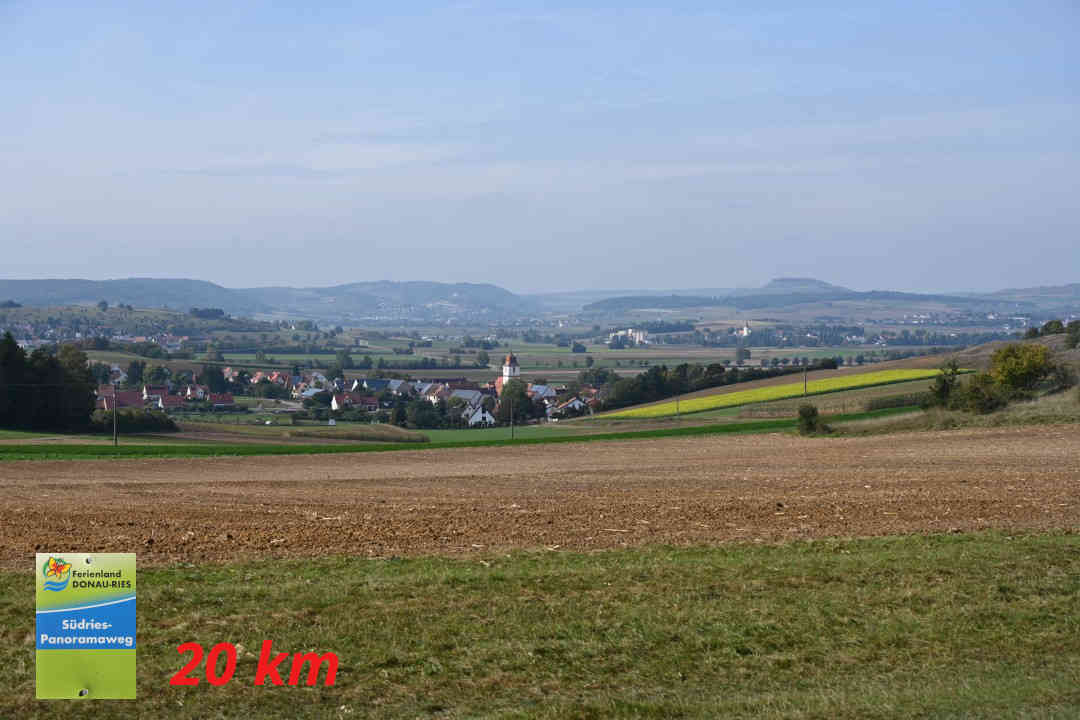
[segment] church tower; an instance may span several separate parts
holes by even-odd
[[[502,370],[503,372],[503,383],[507,382],[520,376],[520,370],[516,356],[511,352],[505,357]]]
[[[501,395],[502,390],[506,383],[520,377],[520,368],[516,356],[511,352],[505,357],[502,369],[502,375],[495,380],[495,387],[497,395]]]

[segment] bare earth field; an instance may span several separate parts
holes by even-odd
[[[849,438],[803,438],[785,435],[677,438],[567,445],[478,448],[348,455],[110,461],[13,462],[0,465],[0,568],[25,569],[34,550],[138,551],[141,564],[354,554],[378,556],[457,553],[521,548],[586,550],[660,543],[683,545],[738,541],[778,542],[796,539],[992,529],[1015,530],[1080,529],[1080,433],[1075,425],[963,430]]]

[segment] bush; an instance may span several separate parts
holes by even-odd
[[[1076,349],[1080,343],[1080,320],[1075,320],[1068,323],[1066,330],[1067,336],[1065,342],[1066,349]]]
[[[954,394],[951,407],[978,414],[987,414],[1006,406],[1008,399],[1006,393],[999,383],[990,375],[986,373],[976,373],[967,384],[959,388]]]
[[[801,404],[798,409],[798,427],[800,435],[811,435],[823,432],[827,432],[828,428],[821,421],[817,407],[811,404]]]
[[[1064,323],[1060,319],[1057,319],[1046,322],[1041,329],[1040,333],[1042,336],[1046,336],[1056,334],[1062,334],[1066,332]]]
[[[1073,368],[1063,363],[1055,363],[1049,379],[1050,385],[1049,392],[1060,392],[1069,389],[1077,384],[1077,374]]]
[[[1051,375],[1055,368],[1049,348],[1042,345],[1013,343],[999,349],[992,354],[989,375],[1007,392],[1023,392],[1032,390],[1042,381]]]
[[[935,405],[945,407],[949,406],[951,397],[957,386],[959,369],[959,362],[954,358],[947,361],[940,366],[941,374],[936,377],[929,389],[929,397],[926,401],[927,406]]]
[[[136,409],[119,411],[117,418],[117,426],[120,433],[127,434],[145,432],[178,432],[179,428],[173,419],[161,412]],[[113,411],[96,410],[93,414],[91,420],[91,432],[111,434],[113,430]]]

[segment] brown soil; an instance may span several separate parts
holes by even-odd
[[[456,449],[349,455],[111,461],[21,462],[0,464],[0,568],[28,568],[34,551],[136,551],[142,564],[335,554],[390,555],[500,551],[513,548],[597,549],[654,543],[704,544],[728,541],[765,541],[996,528],[1005,530],[1080,529],[1080,434],[1076,425],[987,429],[851,438],[807,439],[783,435],[681,438],[563,445]]]

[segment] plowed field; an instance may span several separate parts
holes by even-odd
[[[16,462],[0,464],[0,567],[26,568],[34,550],[136,551],[142,564],[332,554],[390,555],[497,551],[510,548],[595,549],[655,543],[691,544],[986,529],[1080,529],[1080,427],[1066,426],[989,429],[852,438],[807,439],[784,435],[680,438],[564,445],[458,449],[352,455],[110,461]]]

